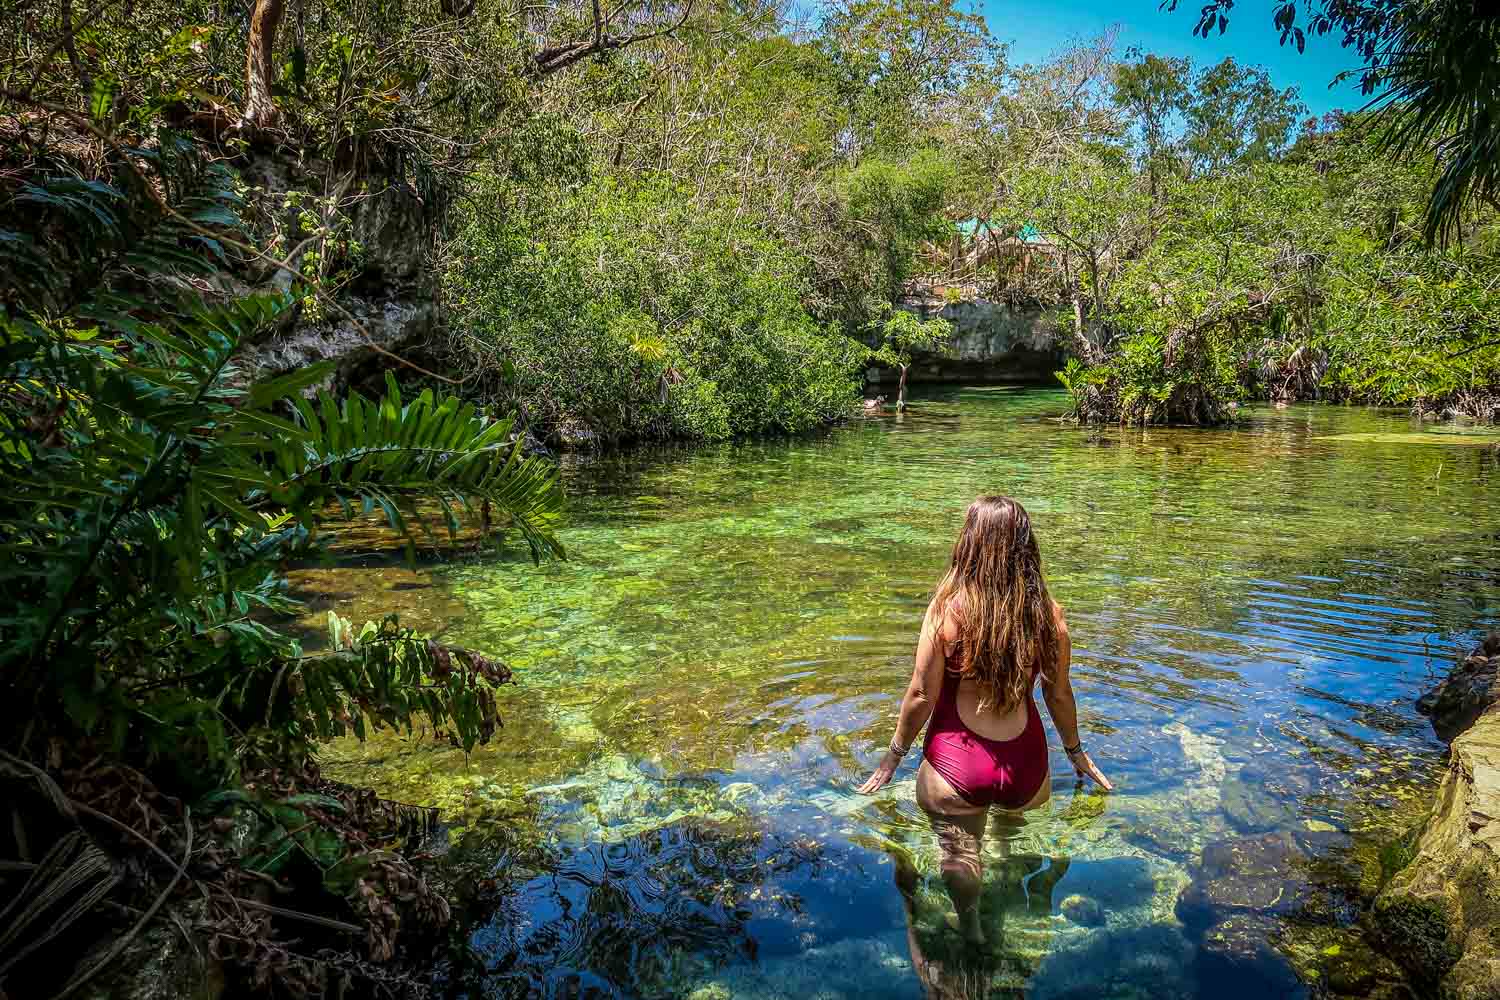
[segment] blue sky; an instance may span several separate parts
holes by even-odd
[[[1074,0],[1068,3],[1049,3],[1044,0],[980,0],[978,5],[996,38],[1009,44],[1012,63],[1040,62],[1075,40],[1097,36],[1114,24],[1120,28],[1118,51],[1134,46],[1159,55],[1188,56],[1200,65],[1215,63],[1232,54],[1241,63],[1264,66],[1278,87],[1296,86],[1311,113],[1318,115],[1337,108],[1354,111],[1364,103],[1357,77],[1330,90],[1328,84],[1339,71],[1361,66],[1357,56],[1340,46],[1337,36],[1308,37],[1306,51],[1300,55],[1293,44],[1282,48],[1272,22],[1273,4],[1268,0],[1253,0],[1235,5],[1228,30],[1222,37],[1215,30],[1207,40],[1192,35],[1201,0],[1182,0],[1176,12],[1160,10],[1157,0]]]

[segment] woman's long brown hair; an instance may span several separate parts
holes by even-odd
[[[1016,500],[1002,496],[981,496],[969,506],[962,531],[953,549],[950,568],[938,586],[934,601],[940,617],[953,614],[959,637],[957,655],[959,672],[978,683],[981,709],[1011,710],[1027,696],[1036,672],[1049,674],[1056,660],[1059,632],[1054,606],[1043,579],[1039,549],[1027,512]]]

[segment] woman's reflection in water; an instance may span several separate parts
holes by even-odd
[[[1021,812],[994,811],[988,835],[997,855],[989,865],[989,878],[983,880],[978,907],[985,927],[985,943],[979,945],[961,933],[951,913],[939,922],[919,910],[945,906],[938,900],[929,900],[924,908],[920,891],[922,879],[911,856],[903,849],[891,849],[896,884],[902,900],[912,965],[929,1000],[1024,1000],[1024,984],[1045,954],[1024,955],[1006,944],[1005,926],[1006,918],[1028,916],[1045,921],[1055,910],[1054,890],[1070,868],[1071,858],[1012,852],[1028,819]],[[1104,812],[1107,796],[1086,790],[1080,780],[1066,809],[1042,822],[1059,823],[1066,834],[1076,834],[1094,824]],[[938,838],[968,837],[969,831],[961,827],[954,830],[937,829]],[[980,864],[977,843],[973,855],[977,873]]]

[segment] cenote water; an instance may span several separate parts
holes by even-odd
[[[397,799],[440,805],[447,825],[444,865],[480,968],[453,975],[452,993],[472,997],[1198,997],[1364,995],[1388,985],[1357,931],[1358,912],[1392,864],[1390,843],[1421,816],[1443,767],[1443,748],[1411,705],[1500,608],[1493,498],[1500,474],[1486,439],[1425,429],[1396,414],[1325,407],[1254,410],[1235,430],[1087,430],[1058,423],[1065,402],[1057,392],[979,388],[932,393],[905,415],[864,420],[813,440],[612,455],[567,462],[569,561],[535,568],[519,554],[406,568],[388,562],[301,573],[301,585],[353,618],[396,607],[412,623],[509,661],[519,682],[504,695],[504,731],[472,754],[389,734],[327,748],[325,768]],[[855,794],[889,738],[923,612],[970,498],[989,491],[1015,495],[1032,511],[1051,587],[1070,617],[1083,738],[1118,790],[1108,795],[1077,787],[1052,731],[1053,800],[1019,829],[989,841],[983,912],[991,946],[967,951],[949,928],[932,833],[912,801],[917,752],[877,797]]]

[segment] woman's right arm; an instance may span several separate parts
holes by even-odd
[[[1076,751],[1067,754],[1079,778],[1088,777],[1104,789],[1111,790],[1113,786],[1093,762],[1082,746],[1078,730],[1076,701],[1070,678],[1071,650],[1070,634],[1060,606],[1055,605],[1058,629],[1058,646],[1051,677],[1043,676],[1043,697],[1065,750],[1076,747]]]
[[[925,616],[916,654],[912,677],[901,702],[896,729],[890,747],[904,747],[899,753],[889,748],[873,773],[857,790],[863,794],[872,794],[889,783],[904,756],[930,718],[942,687],[945,660],[943,652],[944,638],[942,617],[931,604]]]

